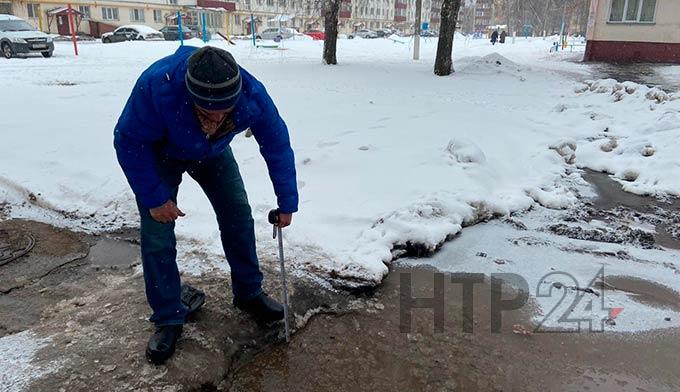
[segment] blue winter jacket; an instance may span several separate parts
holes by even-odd
[[[266,162],[277,199],[280,211],[286,213],[296,212],[298,204],[294,156],[290,143],[287,127],[261,82],[241,67],[242,93],[232,113],[235,130],[215,141],[209,141],[202,130],[195,114],[192,101],[185,85],[185,77],[188,57],[198,48],[183,46],[173,54],[154,63],[140,76],[115,127],[114,144],[119,162],[135,195],[145,207],[152,208],[162,205],[171,198],[171,190],[160,178],[157,168],[159,157],[164,156],[180,160],[198,161],[216,156],[225,150],[235,135],[249,128],[260,147],[260,151]]]

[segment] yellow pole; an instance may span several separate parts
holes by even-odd
[[[226,22],[225,26],[226,30],[226,35],[229,41],[231,41],[230,34],[230,17],[228,12],[226,12],[225,15]]]
[[[39,3],[37,7],[38,9],[38,16],[39,30],[42,31],[43,31],[43,27],[42,12],[42,8],[40,4]]]

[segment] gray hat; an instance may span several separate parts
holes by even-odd
[[[242,84],[239,66],[229,52],[212,46],[205,46],[195,51],[189,58],[185,80],[187,88],[194,101],[199,107],[210,110],[218,110],[227,109],[234,106],[240,95]]]

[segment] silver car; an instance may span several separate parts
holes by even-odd
[[[366,29],[362,29],[348,35],[348,39],[352,39],[356,37],[367,38],[378,38],[378,33],[372,30]]]
[[[270,40],[279,39],[289,39],[295,36],[296,31],[291,28],[285,28],[270,28],[266,29],[259,33],[256,37],[258,39]]]

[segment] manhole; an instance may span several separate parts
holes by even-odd
[[[19,231],[15,231],[11,232],[6,230],[0,229],[0,266],[7,264],[25,255],[31,251],[35,245],[35,238],[30,233]]]

